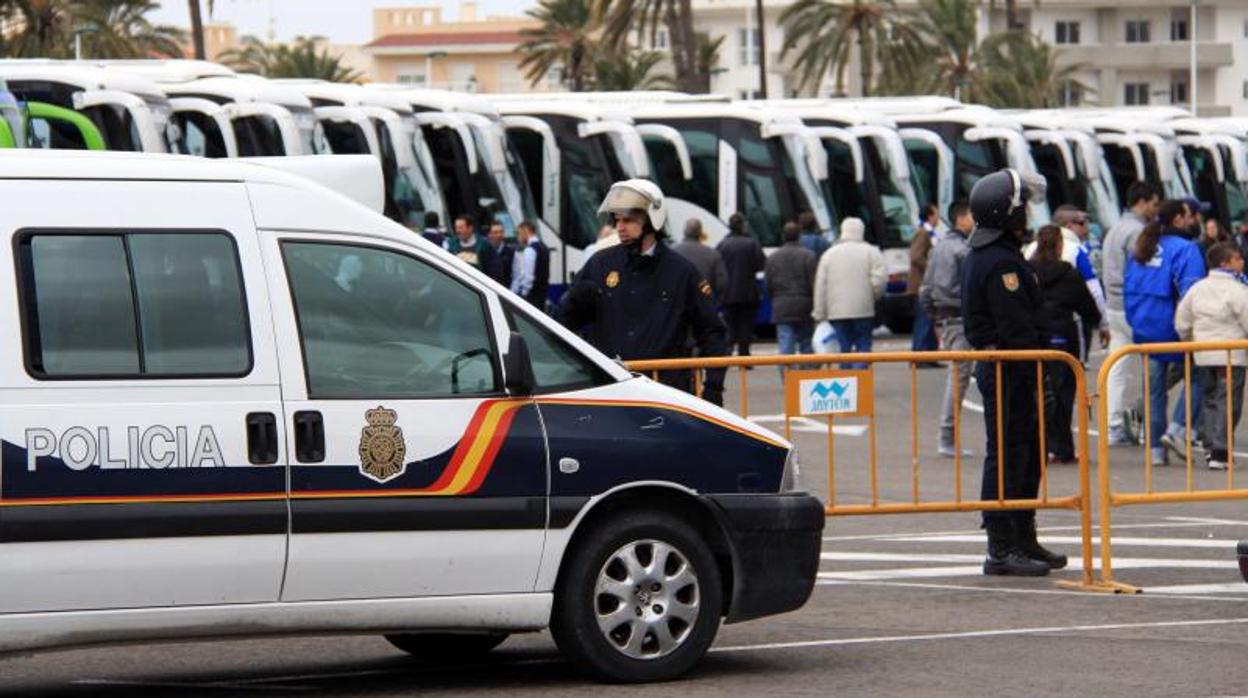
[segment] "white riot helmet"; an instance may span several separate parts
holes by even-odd
[[[656,184],[648,180],[636,178],[614,183],[607,193],[598,211],[600,216],[611,214],[621,214],[633,211],[640,211],[645,213],[656,233],[662,233],[667,217],[667,205],[662,192]]]

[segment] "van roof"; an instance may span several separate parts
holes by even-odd
[[[24,149],[0,149],[0,179],[43,179],[250,182],[277,182],[289,184],[296,173],[295,181],[302,183],[309,179],[333,189],[360,189],[349,184],[360,177],[359,170],[365,164],[375,168],[375,157],[340,155],[329,157],[316,156],[260,158],[245,160],[117,151],[95,151]],[[301,161],[306,161],[316,167],[301,167]],[[348,195],[359,202],[360,196]]]

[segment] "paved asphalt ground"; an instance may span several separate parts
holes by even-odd
[[[1145,594],[1119,597],[1058,588],[1055,579],[1078,580],[1078,517],[1067,510],[1040,513],[1041,541],[1072,555],[1072,568],[1043,579],[986,578],[978,572],[984,544],[975,513],[831,518],[827,525],[819,583],[806,607],[791,614],[722,628],[710,657],[686,680],[657,686],[602,688],[575,675],[559,657],[547,633],[511,638],[486,661],[434,667],[408,658],[377,637],[330,637],[143,645],[56,652],[0,660],[0,696],[148,696],[191,695],[396,696],[423,693],[562,695],[639,691],[647,695],[1032,696],[1248,696],[1248,585],[1240,579],[1234,560],[1235,540],[1248,537],[1248,512],[1242,502],[1136,506],[1114,510],[1115,567],[1117,579],[1144,587]],[[908,501],[912,485],[908,371],[893,366],[877,371],[876,397],[881,500]],[[924,499],[952,496],[953,462],[935,457],[935,428],[944,371],[920,370],[920,488]],[[836,433],[838,501],[868,501],[867,430],[848,420]],[[806,423],[794,434],[803,455],[805,486],[826,499],[825,426]],[[751,417],[779,429],[780,391],[774,370],[760,369],[749,373]],[[963,496],[976,498],[983,435],[978,392],[972,388],[966,416],[966,445],[977,453],[964,464]],[[1138,487],[1143,478],[1140,449],[1113,449],[1116,487]],[[1051,495],[1074,492],[1076,468],[1065,464],[1049,471]],[[1157,490],[1185,487],[1185,470],[1172,466],[1154,475]],[[1226,476],[1196,469],[1194,487],[1222,486]],[[909,348],[901,339],[883,339],[876,348]],[[1248,430],[1237,438],[1248,464]]]

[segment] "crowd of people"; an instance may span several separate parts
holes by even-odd
[[[926,206],[911,245],[908,290],[916,295],[914,350],[990,351],[1050,349],[1066,352],[1085,365],[1093,342],[1111,350],[1127,344],[1248,339],[1248,279],[1244,275],[1246,236],[1232,237],[1197,199],[1166,200],[1151,183],[1137,182],[1127,189],[1125,213],[1103,238],[1099,275],[1089,244],[1089,215],[1073,206],[1062,206],[1032,235],[1028,228],[1027,202],[1043,200],[1043,179],[1006,169],[979,179],[967,200],[954,202],[944,213]],[[605,224],[566,293],[550,311],[606,354],[624,360],[749,354],[762,292],[767,292],[781,354],[812,354],[817,326],[828,323],[842,353],[870,353],[877,308],[888,278],[881,250],[866,241],[863,220],[844,218],[834,242],[826,238],[809,212],[783,225],[781,247],[767,256],[739,212],[728,219],[728,236],[711,248],[700,220],[684,221],[683,240],[671,246],[666,239],[667,209],[661,190],[646,179],[613,184],[599,210]],[[1049,463],[1073,462],[1076,454],[1071,425],[1075,410],[1076,376],[1067,362],[1047,361],[1038,387],[1033,363],[1000,361],[987,354],[981,359],[949,362],[939,420],[938,454],[947,457],[972,455],[956,439],[955,427],[972,374],[983,399],[986,437],[981,499],[1034,499],[1041,476],[1036,394],[1043,394]],[[1197,351],[1189,380],[1182,352],[1148,354],[1149,454],[1154,464],[1167,464],[1167,453],[1198,447],[1211,470],[1227,467],[1228,433],[1241,417],[1248,352]],[[482,237],[469,216],[458,216],[448,236],[431,213],[423,236],[545,310],[551,257],[530,222],[520,223],[514,244],[496,223]],[[985,510],[988,543],[985,574],[1040,575],[1065,566],[1067,558],[1039,546],[1033,510]],[[1130,362],[1116,362],[1109,376],[1110,445],[1137,444],[1141,437],[1124,408]],[[704,399],[722,405],[724,369],[707,369],[701,386]],[[697,384],[692,371],[665,371],[659,380],[691,392]],[[1179,384],[1174,412],[1167,414],[1168,395]]]

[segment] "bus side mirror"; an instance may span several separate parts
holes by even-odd
[[[514,397],[524,397],[532,395],[535,387],[535,380],[527,344],[520,333],[513,331],[510,335],[507,352],[504,358],[505,384],[508,393]]]

